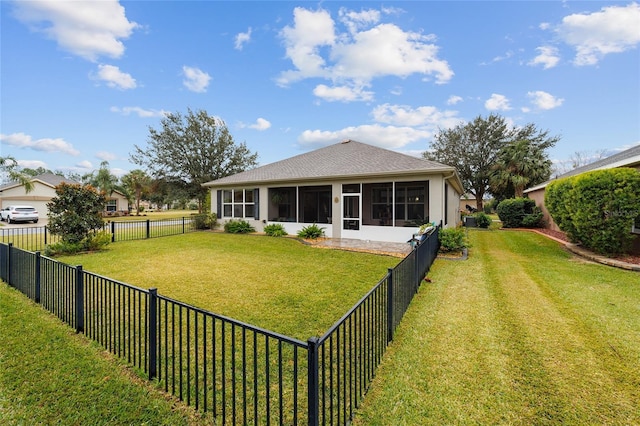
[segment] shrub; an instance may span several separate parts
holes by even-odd
[[[57,255],[69,255],[76,254],[80,252],[101,250],[111,242],[111,233],[107,231],[100,231],[88,236],[80,242],[73,242],[62,240],[53,244],[47,245],[44,251],[45,256],[53,257]]]
[[[506,199],[500,202],[496,208],[497,213],[502,223],[504,228],[514,228],[524,226],[523,221],[526,215],[537,214],[535,207],[535,201],[527,198],[514,198],[512,199]],[[532,222],[534,218],[529,218],[528,223]]]
[[[267,236],[277,237],[286,236],[287,234],[283,225],[281,224],[269,224],[264,227],[264,231]]]
[[[224,224],[224,231],[228,233],[241,234],[255,232],[255,228],[246,221],[241,219],[232,219]]]
[[[638,216],[640,209],[640,171],[629,168],[618,168],[614,169],[598,170],[559,180],[548,185],[546,199],[550,201],[548,208],[556,224],[575,241],[582,243],[585,247],[602,254],[614,255],[627,252],[631,247],[634,237],[631,231],[634,219]]]
[[[306,239],[316,239],[325,235],[324,230],[326,228],[320,228],[317,224],[313,224],[302,228],[297,234],[298,237]]]
[[[215,213],[202,213],[193,216],[194,225],[196,229],[202,230],[207,229],[215,229],[218,225],[217,221],[217,217]]]
[[[450,228],[441,229],[439,233],[440,245],[439,251],[444,252],[451,252],[460,251],[469,246],[468,245],[465,237],[465,233],[464,229],[460,227]]]
[[[475,214],[476,223],[478,227],[483,228],[487,228],[491,225],[492,221],[490,217],[486,214],[484,212],[480,212]]]
[[[102,213],[106,204],[106,198],[105,194],[88,185],[83,186],[75,184],[62,183],[55,188],[56,196],[47,204],[49,220],[48,227],[52,234],[61,236],[62,240],[69,243],[81,243],[88,238],[94,232],[102,229],[103,225]]]
[[[535,207],[533,212],[529,214],[525,214],[522,220],[522,226],[529,228],[541,227],[543,223],[543,214],[539,208]]]

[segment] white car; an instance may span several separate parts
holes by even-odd
[[[30,222],[37,223],[39,218],[38,213],[34,207],[26,205],[17,205],[15,206],[9,206],[5,208],[0,211],[0,219],[3,221],[7,221],[7,223],[18,222]]]

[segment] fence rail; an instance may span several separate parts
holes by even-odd
[[[0,278],[5,281],[114,354],[146,372],[150,380],[158,380],[165,390],[188,404],[213,416],[216,423],[229,424],[340,425],[349,423],[362,402],[394,332],[435,258],[439,247],[437,228],[394,268],[387,273],[369,292],[321,337],[312,337],[305,342],[207,311],[158,294],[156,289],[146,290],[83,270],[81,266],[70,266],[10,244],[0,243]],[[185,232],[191,224],[178,222],[168,225],[174,232]],[[147,221],[146,239],[152,237],[154,227]]]

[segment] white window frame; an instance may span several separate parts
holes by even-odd
[[[236,189],[231,189],[223,190],[222,199],[222,213],[224,218],[236,219],[245,218],[255,218],[255,207],[256,209],[255,200],[254,189],[238,188]],[[251,214],[247,214],[247,207],[252,206]],[[230,214],[226,211],[230,209]]]

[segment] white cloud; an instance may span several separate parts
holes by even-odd
[[[256,130],[263,131],[268,129],[271,127],[271,123],[267,120],[261,117],[257,119],[255,124],[249,125],[248,127]]]
[[[25,168],[36,169],[40,167],[47,169],[47,165],[45,162],[38,160],[17,160],[18,165],[22,168]]]
[[[91,170],[93,169],[93,165],[90,161],[86,160],[83,160],[75,165],[74,169],[77,170]]]
[[[105,151],[98,151],[95,156],[102,161],[112,161],[117,159],[118,158],[115,154]]]
[[[55,40],[62,49],[91,61],[95,61],[101,56],[106,56],[117,59],[123,55],[125,48],[121,40],[128,38],[139,25],[126,19],[125,10],[116,0],[103,0],[101,1],[24,1],[14,2],[16,18],[27,25],[34,31],[43,33],[49,38]]]
[[[302,146],[324,146],[347,139],[358,140],[365,140],[371,144],[390,149],[395,149],[400,148],[410,143],[420,140],[425,140],[433,134],[429,131],[416,129],[409,127],[383,126],[376,124],[349,127],[335,131],[306,130],[299,136],[298,141]]]
[[[329,87],[323,84],[319,84],[313,91],[314,95],[327,101],[339,101],[346,102],[362,100],[365,101],[373,100],[373,92],[363,90],[363,87],[357,87],[339,86]]]
[[[111,112],[118,113],[125,115],[137,114],[138,116],[143,118],[158,117],[163,117],[170,113],[168,111],[162,110],[148,109],[144,109],[140,107],[131,107],[129,106],[120,108],[120,107],[111,106],[110,110]]]
[[[201,93],[205,92],[209,84],[211,77],[205,72],[195,67],[183,66],[183,75],[186,77],[183,81],[184,86],[189,90],[194,92]]]
[[[503,95],[493,93],[488,100],[486,100],[484,105],[487,110],[493,111],[497,110],[506,111],[511,109],[508,98]]]
[[[309,78],[323,78],[331,80],[333,87],[368,87],[373,79],[388,76],[406,77],[413,74],[421,74],[435,79],[438,84],[447,83],[453,76],[453,72],[446,61],[438,58],[438,46],[434,45],[435,36],[405,31],[393,24],[379,23],[380,14],[372,9],[354,13],[342,7],[339,13],[339,22],[346,26],[346,30],[341,32],[336,27],[336,23],[327,11],[323,10],[312,11],[298,6],[294,11],[294,25],[284,27],[281,32],[286,48],[286,54],[295,68],[281,73],[277,81],[281,85],[285,86],[297,81]],[[368,100],[368,97],[356,97],[352,100]],[[317,90],[317,94],[326,94],[327,90]]]
[[[559,53],[557,48],[550,46],[542,46],[535,49],[540,53],[528,63],[530,66],[543,65],[543,69],[547,69],[555,67],[558,63],[560,59]]]
[[[25,148],[37,151],[50,152],[58,152],[75,156],[79,155],[80,152],[77,150],[69,143],[60,138],[45,138],[33,140],[31,136],[23,133],[14,133],[8,135],[0,134],[0,140],[2,143],[20,148]]]
[[[136,81],[130,74],[122,72],[117,66],[99,64],[97,74],[92,75],[92,79],[104,81],[109,87],[123,89],[123,90],[136,88],[137,86]]]
[[[245,33],[238,33],[235,38],[235,42],[234,47],[238,50],[242,50],[243,46],[251,40],[251,35],[252,31],[251,27],[249,27],[247,32]]]
[[[455,105],[458,103],[463,101],[463,98],[459,96],[455,95],[453,95],[449,97],[447,101],[446,100],[447,105]]]
[[[607,54],[623,52],[637,47],[640,43],[640,4],[631,2],[628,6],[611,6],[603,7],[600,11],[592,13],[574,14],[564,17],[561,24],[555,29],[557,34],[562,41],[576,49],[576,55],[573,63],[579,66],[595,65]]]
[[[536,108],[542,110],[548,110],[556,108],[562,105],[565,99],[555,97],[547,92],[541,91],[533,91],[526,94]]]
[[[452,128],[463,120],[457,116],[457,111],[441,111],[432,106],[422,106],[415,109],[405,105],[398,105],[385,104],[377,106],[371,113],[377,122],[401,126],[409,126],[421,128],[423,130],[434,131],[438,128]]]

